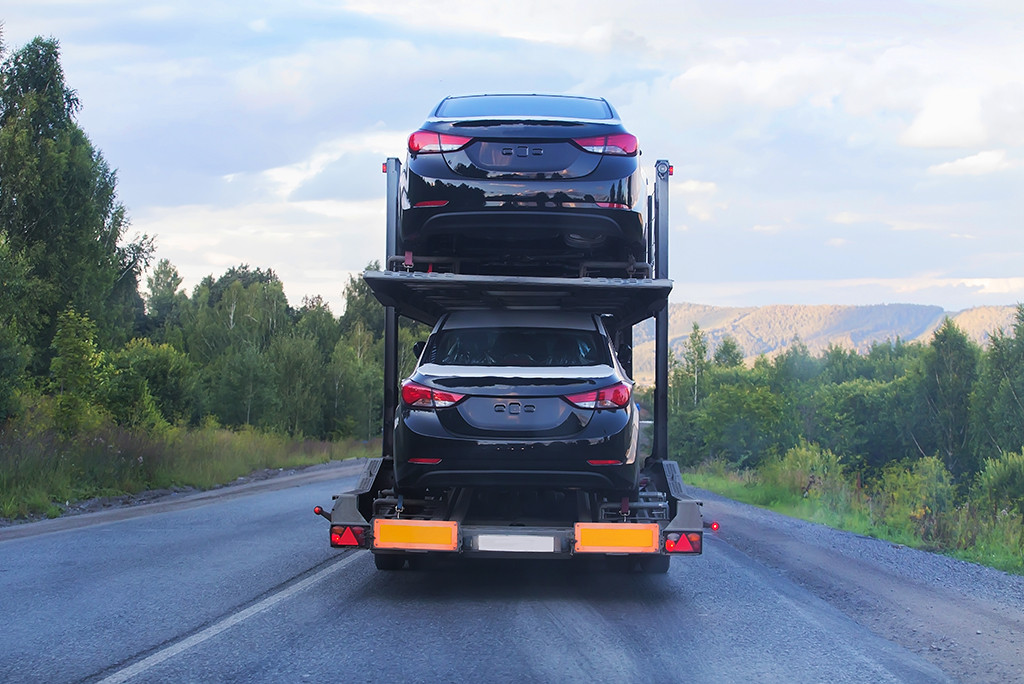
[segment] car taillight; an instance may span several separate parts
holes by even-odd
[[[629,404],[631,395],[631,387],[623,382],[609,387],[582,393],[564,396],[566,400],[575,406],[586,409],[607,409],[624,408]]]
[[[638,145],[636,137],[627,133],[620,133],[606,136],[598,136],[574,139],[575,143],[583,149],[590,152],[609,155],[628,156],[633,156],[637,153]]]
[[[463,399],[465,395],[433,389],[411,381],[406,381],[401,388],[402,401],[410,407],[431,410],[437,408],[446,408],[454,405]]]
[[[456,151],[470,142],[472,138],[468,137],[437,133],[433,131],[420,130],[410,135],[408,142],[408,148],[411,153],[418,154],[449,152]]]

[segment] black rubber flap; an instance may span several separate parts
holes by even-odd
[[[496,310],[577,311],[611,315],[615,320],[615,326],[630,326],[652,316],[666,305],[673,281],[665,279],[565,278],[510,276],[490,276],[394,271],[366,271],[362,276],[382,305],[395,307],[399,314],[432,326],[442,314],[457,310]]]

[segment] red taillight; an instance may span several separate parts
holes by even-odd
[[[425,201],[418,202],[413,206],[417,208],[428,207],[440,207],[444,206],[448,204],[448,200],[429,200]]]
[[[587,461],[588,464],[593,466],[612,465],[619,465],[623,462],[619,460],[609,459],[592,459]]]
[[[664,547],[667,553],[701,553],[702,537],[701,533],[695,533],[679,534],[674,533],[667,535]]]
[[[446,134],[442,134],[432,131],[420,130],[410,135],[408,142],[408,149],[413,154],[420,154],[450,152],[456,151],[470,142],[473,138]]]
[[[332,526],[330,532],[330,543],[332,547],[360,547],[366,545],[365,541],[366,528],[355,526]]]
[[[410,458],[408,463],[416,464],[431,465],[435,465],[441,462],[442,459],[438,458]]]
[[[710,528],[713,532],[717,532],[720,528],[720,526],[718,522],[717,521],[713,521],[710,526]]]
[[[566,400],[577,407],[587,409],[607,409],[624,408],[630,403],[631,387],[623,382],[607,388],[566,396]]]
[[[446,408],[454,405],[463,399],[465,395],[433,389],[411,381],[406,381],[401,388],[402,401],[410,407],[424,409]]]
[[[609,155],[628,156],[633,156],[637,153],[638,145],[636,137],[627,133],[620,133],[606,136],[598,136],[574,139],[575,143],[583,149],[590,152]]]

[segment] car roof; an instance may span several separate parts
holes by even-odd
[[[565,329],[596,330],[597,326],[593,314],[582,312],[560,311],[504,311],[469,310],[452,312],[439,326],[443,329],[492,327],[556,328]]]
[[[447,97],[439,103],[432,113],[431,120],[465,120],[484,119],[493,120],[516,119],[532,119],[600,122],[605,123],[618,123],[618,114],[606,99],[564,95],[524,94],[482,94],[478,95],[454,96]]]

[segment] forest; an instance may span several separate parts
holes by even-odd
[[[258,468],[298,465],[371,453],[381,426],[383,311],[358,277],[344,284],[345,310],[339,317],[317,296],[291,306],[273,269],[240,264],[185,291],[175,265],[155,258],[155,236],[133,233],[127,211],[117,197],[117,175],[75,120],[81,103],[64,79],[57,40],[38,38],[10,54],[0,45],[0,518],[59,514],[72,499],[181,485],[214,486]],[[796,513],[944,550],[971,551],[976,559],[1024,571],[1024,306],[1019,306],[1014,329],[994,332],[984,348],[975,344],[948,319],[927,344],[890,340],[860,354],[836,346],[815,357],[797,341],[775,358],[761,357],[748,367],[737,343],[728,337],[713,350],[696,323],[670,373],[670,455],[688,469],[694,481],[764,505],[786,503]],[[403,372],[412,368],[412,343],[426,332],[406,325],[399,344]]]
[[[865,355],[835,346],[814,357],[798,340],[773,359],[761,356],[748,368],[737,344],[728,336],[712,351],[703,332],[695,322],[680,357],[671,363],[669,447],[673,458],[692,471],[691,480],[736,497],[818,520],[928,548],[957,551],[970,558],[1020,572],[1024,571],[1024,537],[1021,523],[1024,506],[1024,306],[1019,305],[1012,331],[994,331],[984,349],[973,342],[948,318],[927,343],[903,343],[899,339],[874,344]]]

